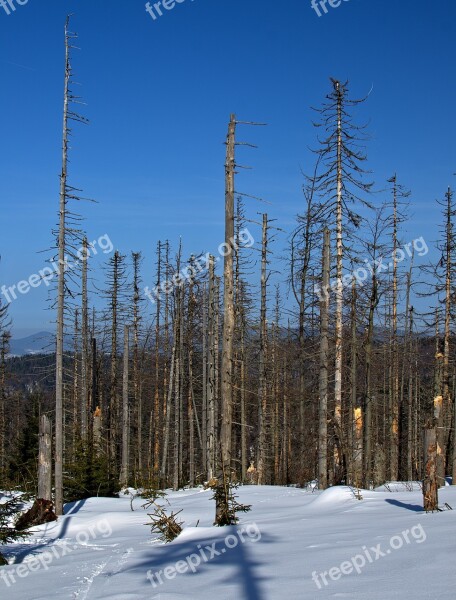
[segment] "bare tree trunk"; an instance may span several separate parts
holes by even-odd
[[[72,410],[73,414],[72,433],[72,443],[71,450],[74,455],[78,438],[81,433],[79,415],[80,417],[80,403],[79,380],[79,338],[80,334],[79,321],[79,310],[76,308],[74,312],[74,325],[73,348],[73,375],[72,398]]]
[[[207,473],[207,479],[211,480],[214,476],[216,465],[215,463],[216,459],[215,442],[216,434],[215,402],[216,394],[216,362],[219,360],[216,352],[216,340],[218,337],[218,331],[216,331],[216,314],[219,310],[215,303],[215,288],[214,257],[209,255],[209,285],[208,308],[208,355],[209,357],[208,382],[206,390],[207,396],[206,407],[207,405],[207,463],[206,467]]]
[[[375,310],[379,301],[378,290],[378,283],[375,269],[372,275],[372,287],[369,300],[369,309],[368,318],[367,337],[365,349],[366,375],[363,428],[363,482],[365,489],[369,488],[372,478],[372,412],[373,399],[372,388],[372,357],[374,330],[374,322]]]
[[[453,368],[453,387],[452,391],[453,395],[453,453],[452,474],[452,485],[456,485],[456,378],[455,373]]]
[[[269,416],[267,412],[268,408],[267,372],[266,365],[267,337],[267,325],[266,321],[267,299],[267,246],[268,218],[267,214],[263,214],[262,233],[261,270],[261,296],[260,319],[260,338],[259,361],[258,415],[258,439],[257,462],[258,484],[262,485],[268,482],[269,476],[267,454],[267,433],[268,427],[267,420]]]
[[[219,434],[221,417],[221,401],[220,362],[220,296],[221,278],[215,275],[214,282],[214,368],[214,449],[214,469],[216,469],[220,454],[220,438]]]
[[[173,489],[178,491],[180,483],[181,450],[182,438],[181,426],[182,420],[182,395],[181,393],[182,381],[181,375],[182,369],[182,296],[183,288],[176,288],[176,295],[175,318],[176,322],[175,329],[177,338],[174,343],[175,347],[175,374],[174,397],[174,428],[173,437],[174,449],[173,472]],[[180,270],[180,250],[177,268],[178,273]]]
[[[363,420],[362,409],[359,407],[355,407],[353,411],[353,437],[354,441],[353,460],[353,464],[354,484],[359,488],[363,479]]]
[[[110,369],[109,412],[108,436],[109,456],[114,458],[117,454],[116,450],[118,435],[119,407],[118,386],[118,337],[119,315],[118,313],[119,287],[121,268],[123,258],[117,250],[112,259],[112,288],[110,294],[111,322],[111,346]]]
[[[38,488],[37,499],[52,501],[52,440],[51,423],[47,415],[42,415],[40,419],[39,434],[38,476]]]
[[[0,360],[0,475],[3,479],[5,473],[6,465],[6,416],[6,359],[9,349],[9,342],[10,336],[9,332],[5,331],[1,333]]]
[[[184,432],[184,380],[185,382],[184,369],[185,358],[184,349],[184,306],[185,288],[184,283],[179,290],[181,298],[180,299],[180,315],[179,319],[180,323],[179,344],[179,354],[180,358],[179,365],[180,369],[179,378],[179,415],[178,420],[179,424],[178,467],[179,487],[183,479],[183,454]]]
[[[343,146],[342,111],[342,102],[343,98],[339,82],[335,82],[337,97],[337,157],[336,224],[336,297],[335,320],[335,373],[334,396],[335,400],[334,415],[335,439],[334,466],[334,473],[333,482],[338,484],[344,477],[343,469],[342,432],[342,378],[343,306],[343,185],[342,150]]]
[[[351,306],[351,354],[350,377],[350,399],[348,415],[350,420],[348,434],[349,461],[349,481],[355,482],[359,476],[357,464],[361,458],[362,465],[362,445],[361,448],[361,456],[359,456],[359,448],[355,440],[358,430],[357,426],[359,422],[355,412],[358,407],[358,401],[357,397],[358,389],[358,375],[357,371],[358,367],[357,338],[357,283],[355,277],[352,281]],[[358,483],[362,480],[358,478]]]
[[[443,399],[442,396],[436,396],[434,400],[434,417],[428,420],[425,426],[424,437],[424,452],[425,474],[423,484],[423,492],[424,508],[426,512],[432,512],[438,509],[438,492],[437,455],[437,443],[436,424],[439,419]]]
[[[64,331],[65,287],[65,268],[67,197],[68,134],[69,90],[69,85],[71,74],[69,20],[68,16],[65,26],[65,71],[64,94],[63,123],[62,150],[62,169],[60,177],[59,229],[58,236],[58,289],[57,312],[56,349],[56,392],[55,425],[55,506],[56,516],[63,515],[63,454],[64,448],[63,421],[64,417],[63,410],[63,365]]]
[[[167,475],[167,469],[168,453],[170,432],[171,416],[172,401],[176,368],[175,360],[176,354],[176,320],[174,324],[172,355],[171,358],[170,367],[169,386],[168,386],[166,399],[164,404],[165,406],[164,432],[161,471],[161,477],[164,481]]]
[[[408,377],[408,390],[407,413],[407,444],[406,477],[408,481],[412,481],[413,477],[412,461],[413,443],[413,400],[414,396],[413,377],[413,354],[412,356],[413,348],[413,308],[412,306],[410,312],[409,343],[409,354]]]
[[[235,146],[236,116],[231,114],[226,145],[225,184],[225,246],[224,269],[224,291],[223,338],[221,374],[221,429],[220,433],[221,465],[219,477],[219,485],[226,487],[227,483],[231,481],[231,458],[233,399],[233,343],[235,324],[234,299],[234,273],[233,269],[234,221],[235,167]],[[223,506],[217,501],[215,522],[221,525]]]
[[[139,269],[141,258],[141,253],[132,252],[133,268],[133,383],[134,403],[136,415],[136,444],[137,468],[139,476],[142,477],[143,463],[142,442],[142,403],[140,379],[139,360],[139,332],[140,314],[139,310],[140,292],[140,286]]]
[[[91,432],[93,441],[96,448],[101,444],[101,412],[99,407],[100,403],[98,380],[97,357],[97,344],[96,339],[94,336],[92,340],[92,411],[93,419],[91,425]]]
[[[88,384],[89,362],[88,317],[88,291],[87,284],[88,262],[88,245],[87,238],[84,236],[82,255],[82,316],[81,330],[82,342],[81,371],[81,404],[80,408],[81,414],[81,436],[84,443],[87,443],[88,433]]]
[[[246,394],[246,368],[245,345],[245,317],[242,313],[240,329],[240,393],[241,415],[241,470],[242,482],[246,481],[248,465],[248,432],[247,417]]]
[[[278,485],[280,476],[280,440],[281,430],[280,407],[279,397],[280,391],[280,387],[279,383],[280,379],[279,358],[280,347],[279,342],[280,329],[279,325],[280,315],[280,294],[279,287],[277,284],[276,289],[275,318],[273,326],[273,342],[271,356],[271,362],[273,378],[272,389],[273,395],[271,403],[273,407],[273,421],[272,425],[273,441],[274,473],[273,484]]]
[[[392,378],[391,401],[391,426],[390,435],[391,439],[390,448],[390,479],[395,481],[398,477],[399,471],[399,415],[400,411],[399,396],[399,365],[397,330],[398,277],[398,261],[397,257],[398,239],[398,192],[396,175],[391,180],[393,184],[393,262],[392,299]]]
[[[130,425],[129,412],[129,328],[126,324],[124,327],[124,341],[123,364],[123,393],[122,398],[123,402],[122,409],[122,452],[121,463],[120,486],[123,488],[128,485],[129,473],[129,429]]]
[[[193,364],[193,334],[194,328],[193,317],[195,300],[194,295],[194,284],[193,277],[190,277],[188,287],[187,329],[187,343],[188,365],[188,383],[187,404],[189,439],[189,483],[190,487],[194,487],[195,483],[195,425],[194,400]]]
[[[241,229],[243,225],[244,216],[242,200],[238,197],[236,207],[235,228],[236,232],[235,273],[235,305],[236,327],[235,362],[236,376],[235,375],[236,395],[236,403],[239,407],[240,415],[239,445],[241,469],[241,481],[245,482],[247,477],[248,460],[247,449],[246,397],[245,382],[246,376],[245,353],[245,285],[241,275]]]
[[[208,298],[207,283],[204,281],[202,296],[203,300],[202,309],[202,428],[202,459],[203,471],[207,476],[208,438],[208,407],[207,403],[208,375]]]
[[[453,229],[452,192],[449,187],[446,194],[446,217],[445,240],[445,301],[443,367],[442,393],[443,397],[442,414],[440,418],[442,426],[437,432],[440,459],[438,463],[438,475],[441,480],[445,480],[446,472],[449,441],[449,433],[451,426],[451,418],[452,406],[450,392],[450,343],[451,333],[450,329],[453,291],[453,275],[454,267],[452,257],[454,250]]]
[[[154,447],[153,454],[154,473],[159,473],[159,468],[160,452],[162,415],[160,408],[160,361],[159,357],[160,351],[160,313],[161,301],[160,294],[157,294],[156,302],[155,343],[155,356],[154,405],[153,411],[151,411],[149,427],[149,432],[150,444],[153,440]],[[161,283],[161,243],[159,240],[157,250],[157,255],[158,259],[157,266],[157,280],[156,289],[159,290]]]
[[[400,383],[400,389],[398,401],[398,405],[395,409],[393,406],[390,413],[391,427],[391,443],[398,443],[398,450],[391,449],[393,459],[396,452],[398,457],[397,472],[394,471],[395,463],[390,463],[390,479],[395,480],[399,478],[399,466],[400,468],[399,458],[403,453],[400,449],[400,440],[399,431],[404,429],[403,419],[399,420],[399,416],[403,413],[403,409],[406,405],[405,394],[406,375],[406,368],[407,362],[405,354],[408,353],[409,364],[411,360],[411,352],[412,348],[411,341],[411,334],[412,330],[410,326],[413,319],[413,309],[410,304],[410,300],[414,259],[413,251],[412,254],[409,270],[406,277],[405,317],[403,345],[404,353],[402,364]],[[396,425],[393,423],[397,411],[397,418]],[[397,428],[397,440],[394,434]],[[441,394],[440,390],[437,394]]]
[[[328,440],[327,436],[328,426],[328,416],[327,412],[328,402],[328,377],[329,355],[329,303],[330,261],[330,231],[325,228],[324,235],[323,253],[322,264],[322,286],[320,300],[320,367],[319,390],[319,426],[318,449],[318,479],[319,489],[326,489],[328,485],[328,471],[327,448]]]
[[[289,458],[289,442],[290,438],[289,423],[289,411],[290,413],[288,398],[288,370],[287,353],[284,353],[282,372],[283,384],[283,433],[282,456],[281,466],[282,484],[287,486],[289,482],[288,472]]]

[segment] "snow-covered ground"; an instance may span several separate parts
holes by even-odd
[[[423,514],[421,491],[361,491],[362,500],[358,500],[348,487],[333,488],[321,493],[283,487],[245,486],[239,489],[239,501],[253,505],[250,513],[241,514],[239,526],[228,528],[213,528],[214,505],[209,491],[197,490],[170,492],[168,498],[173,510],[183,509],[179,516],[185,523],[183,532],[171,545],[158,542],[145,523],[150,522],[140,499],[134,500],[132,513],[128,496],[117,499],[93,498],[66,506],[66,515],[56,523],[34,528],[34,534],[24,542],[4,548],[12,564],[0,569],[0,598],[32,600],[66,599],[157,600],[280,600],[322,599],[379,600],[455,599],[456,595],[456,570],[454,563],[456,544],[456,490],[450,487],[440,490],[440,505],[447,503],[455,509],[435,514]]]

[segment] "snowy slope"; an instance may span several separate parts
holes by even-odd
[[[242,515],[239,526],[221,529],[212,527],[214,508],[210,491],[189,490],[168,494],[173,510],[184,509],[180,516],[185,522],[184,532],[173,543],[166,545],[156,541],[145,524],[150,519],[141,507],[142,499],[135,499],[132,513],[129,498],[112,499],[94,498],[67,506],[65,515],[56,523],[34,529],[34,535],[24,543],[7,547],[11,565],[0,570],[0,598],[31,600],[67,599],[158,600],[257,600],[346,598],[351,600],[420,599],[454,599],[456,595],[456,571],[453,558],[456,549],[456,489],[448,487],[440,491],[440,504],[449,503],[455,509],[432,515],[421,512],[421,492],[361,491],[363,499],[357,500],[350,488],[333,488],[321,493],[312,493],[294,488],[245,486],[239,490],[239,501],[252,505],[252,511]]]

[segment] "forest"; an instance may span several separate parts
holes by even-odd
[[[373,184],[368,161],[369,130],[356,120],[357,107],[370,98],[352,99],[348,83],[331,78],[315,113],[314,166],[303,174],[302,199],[294,227],[288,231],[285,249],[274,244],[278,228],[265,211],[255,220],[246,217],[246,201],[263,207],[263,199],[236,191],[243,160],[253,144],[242,141],[260,123],[241,121],[233,113],[229,119],[225,145],[225,198],[218,207],[225,219],[225,238],[216,252],[184,257],[181,243],[174,248],[166,237],[156,241],[155,274],[142,272],[143,252],[111,252],[102,273],[91,274],[91,248],[74,207],[81,191],[69,183],[69,135],[88,120],[74,110],[79,98],[73,91],[72,52],[75,38],[68,20],[65,31],[65,86],[58,228],[56,232],[57,279],[52,293],[56,312],[55,350],[50,353],[17,357],[9,356],[10,325],[7,302],[1,305],[0,404],[0,487],[38,492],[39,437],[52,436],[52,465],[46,464],[44,492],[51,498],[51,470],[57,514],[62,514],[64,502],[99,494],[110,495],[127,486],[178,489],[210,482],[305,486],[315,481],[320,489],[342,484],[371,489],[388,481],[425,480],[425,503],[436,507],[437,487],[456,474],[455,427],[455,366],[452,358],[456,254],[454,193],[443,185],[432,209],[440,213],[440,238],[435,249],[438,261],[429,261],[426,238],[405,238],[413,204],[413,181],[403,182],[395,172],[387,181]]]

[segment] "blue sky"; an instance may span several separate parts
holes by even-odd
[[[379,188],[395,170],[403,184],[412,190],[412,218],[405,236],[409,239],[423,235],[430,242],[437,238],[439,215],[433,199],[442,197],[456,170],[455,80],[454,76],[456,5],[453,0],[348,0],[319,18],[308,0],[186,0],[154,21],[146,11],[144,0],[30,0],[9,15],[0,7],[0,141],[1,165],[0,192],[2,231],[0,242],[0,284],[12,285],[43,268],[57,216],[60,161],[63,76],[63,24],[67,13],[74,13],[72,27],[80,35],[73,62],[90,127],[76,127],[72,143],[70,182],[99,203],[79,205],[90,240],[106,234],[123,254],[142,249],[145,256],[143,275],[145,283],[152,283],[155,247],[158,239],[169,239],[176,248],[181,235],[185,253],[214,251],[223,238],[224,142],[229,114],[234,111],[239,119],[267,122],[268,127],[242,130],[239,137],[258,145],[258,150],[241,150],[240,162],[255,167],[239,176],[237,189],[270,200],[267,210],[278,226],[290,232],[295,214],[302,210],[301,168],[310,172],[313,159],[307,148],[315,146],[316,134],[310,122],[316,116],[308,107],[320,105],[329,89],[329,76],[349,80],[353,97],[362,97],[374,86],[367,102],[357,112],[358,121],[369,121],[368,165]],[[45,285],[13,301],[10,309],[16,335],[52,328]],[[254,219],[265,206],[248,200],[248,214]],[[276,241],[276,254],[283,253],[284,239]]]

